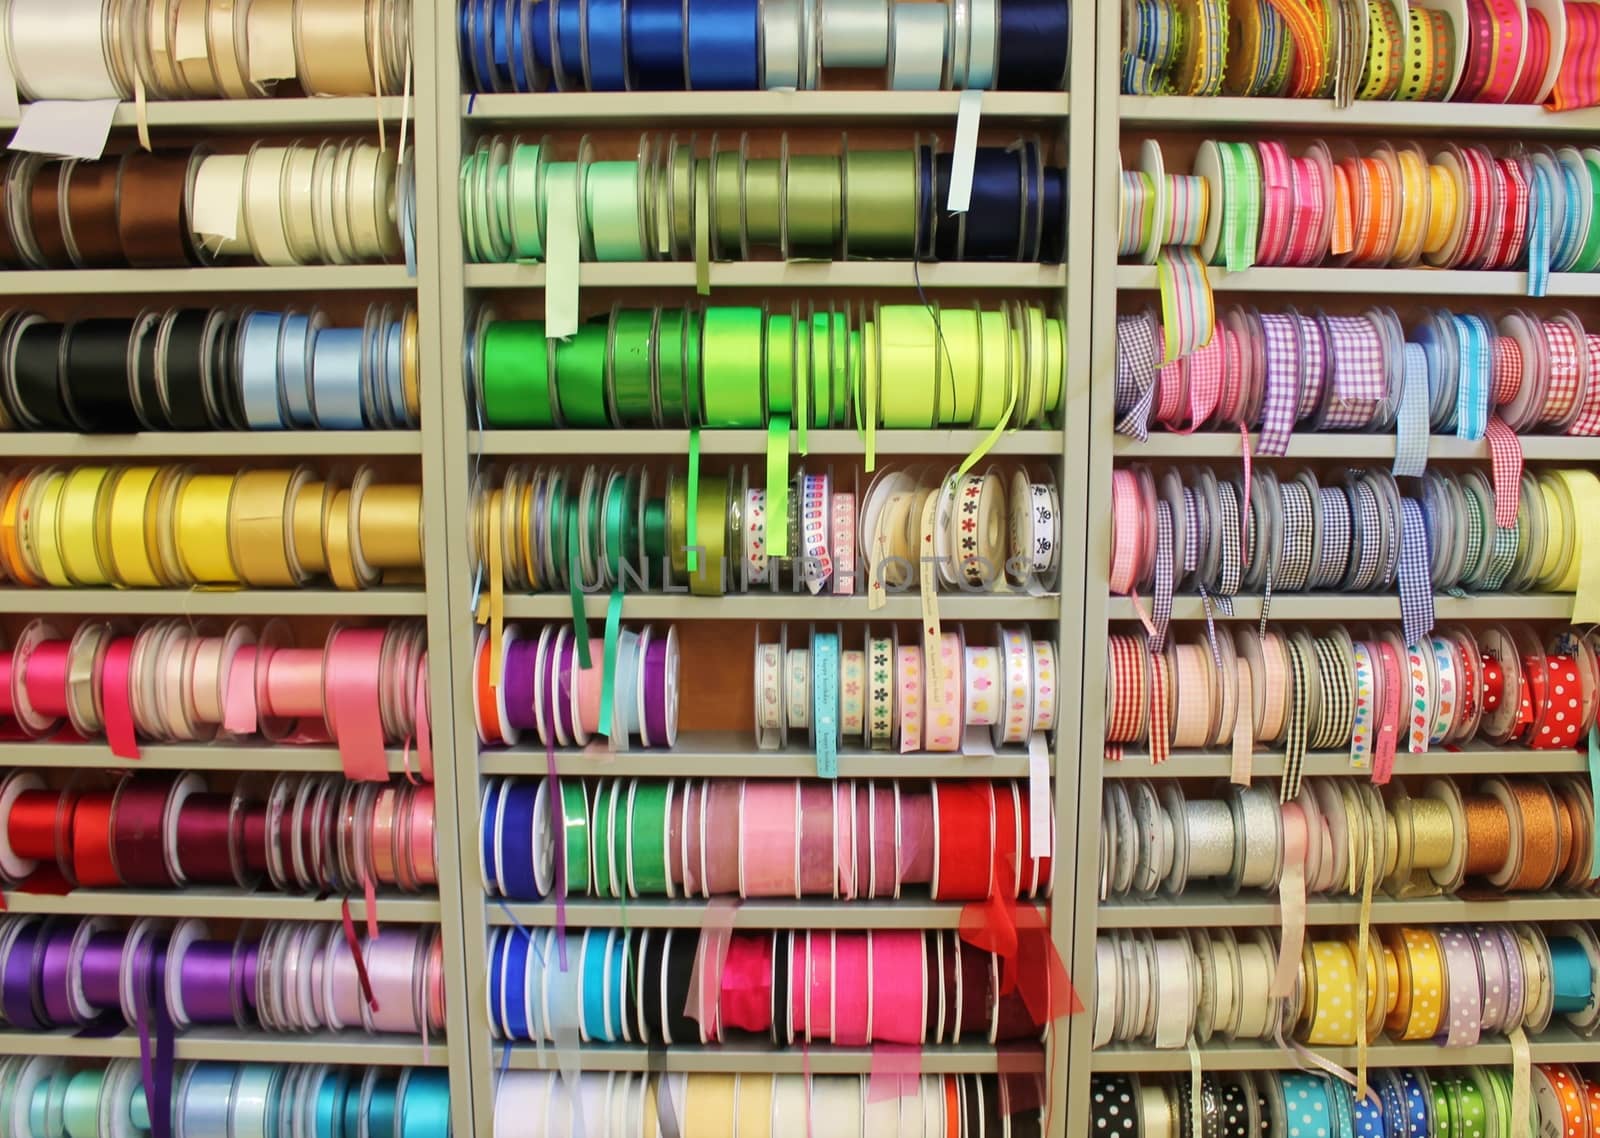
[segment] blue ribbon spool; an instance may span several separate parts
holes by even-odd
[[[586,37],[584,43],[585,68],[584,72],[587,88],[592,91],[620,91],[625,89],[626,79],[624,8],[622,0],[585,0],[583,11]]]
[[[759,0],[687,0],[688,86],[691,90],[709,91],[758,90],[760,79]]]
[[[682,90],[686,83],[685,50],[685,0],[627,0],[627,60],[630,86],[635,90]]]

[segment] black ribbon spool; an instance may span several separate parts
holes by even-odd
[[[165,407],[171,428],[177,430],[204,430],[211,427],[204,390],[205,366],[207,359],[206,333],[211,311],[204,309],[176,310],[170,317],[164,357],[159,363],[164,377]]]
[[[65,362],[65,381],[82,430],[89,432],[132,432],[137,422],[129,375],[129,346],[133,322],[124,318],[95,318],[77,321],[66,326],[61,354]]]
[[[83,429],[62,378],[61,344],[64,327],[59,323],[36,322],[18,332],[14,357],[10,362],[12,371],[12,387],[17,404],[17,418],[34,429],[67,431],[78,431]]]

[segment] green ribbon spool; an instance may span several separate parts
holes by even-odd
[[[705,160],[693,162],[690,151],[685,147],[679,147],[674,151],[670,175],[672,192],[671,209],[671,230],[673,251],[677,257],[692,251],[694,209],[695,167],[705,167]]]
[[[918,187],[915,153],[910,149],[901,151],[850,151],[845,157],[845,218],[847,222],[847,251],[853,257],[882,258],[909,258],[915,252]]]
[[[651,335],[656,316],[652,309],[618,309],[614,315],[611,339],[612,390],[615,407],[615,421],[622,427],[653,426]]]
[[[1224,265],[1229,272],[1241,271],[1253,266],[1258,239],[1261,209],[1261,172],[1255,148],[1247,143],[1215,142],[1221,181],[1220,230],[1217,248],[1210,263]]]
[[[575,643],[575,657],[581,669],[587,670],[592,666],[587,621],[582,592],[582,579],[580,549],[580,522],[576,499],[567,502],[565,544]]]
[[[594,805],[594,816],[596,824],[590,838],[594,879],[593,887],[596,894],[602,897],[612,895],[611,850],[607,848],[612,835],[610,821],[619,783],[615,780],[607,779],[601,781]]]
[[[787,228],[787,251],[790,259],[832,259],[841,232],[840,165],[838,157],[824,155],[789,155],[784,194],[784,211]]]
[[[666,502],[662,499],[651,499],[644,502],[643,537],[645,554],[652,568],[656,567],[667,552],[667,535]]]
[[[779,248],[782,238],[782,182],[779,162],[775,159],[750,159],[745,164],[744,188],[745,224],[747,237],[751,245]],[[718,209],[723,209],[723,203],[719,198]]]
[[[979,309],[962,307],[939,309],[939,355],[941,362],[939,381],[939,416],[942,426],[965,426],[976,420],[978,395],[981,389],[981,362],[979,332]]]
[[[626,262],[644,260],[644,243],[639,206],[640,191],[638,162],[633,161],[602,161],[588,163],[583,180],[586,226],[592,240],[596,260],[603,262]]]
[[[1017,381],[1011,374],[1012,367],[1020,369],[1020,360],[1013,362],[1011,329],[1003,311],[983,311],[979,317],[979,334],[982,354],[978,396],[978,407],[975,426],[988,429],[1004,424],[1011,391]]]
[[[709,427],[750,428],[763,426],[761,362],[763,358],[763,314],[761,308],[746,306],[718,306],[705,309],[702,319],[700,374],[705,425]]]
[[[581,780],[570,779],[559,783],[565,840],[563,845],[565,877],[569,895],[579,897],[590,890],[591,860],[589,856],[589,815],[585,786]]]
[[[568,340],[555,342],[556,385],[562,418],[567,427],[577,429],[609,427],[605,390],[608,330],[604,324],[588,323],[579,326],[575,335]]]
[[[724,152],[716,154],[713,184],[715,199],[715,233],[720,247],[727,256],[741,256],[741,218],[742,208],[739,172],[740,168],[738,152]]]
[[[879,307],[875,323],[877,346],[876,359],[868,357],[866,376],[868,383],[876,382],[881,425],[885,427],[926,429],[937,425],[934,377],[938,374],[937,326],[932,311],[920,305],[887,305]]]
[[[500,428],[547,428],[555,425],[548,372],[548,353],[543,321],[501,321],[489,324],[485,333],[480,372],[481,395],[487,426]]]
[[[605,549],[608,570],[613,578],[621,580],[621,565],[624,560],[631,561],[637,549],[637,498],[638,480],[617,474],[613,478],[606,494],[604,507]]]
[[[787,414],[793,409],[793,391],[795,384],[795,350],[794,321],[789,315],[775,314],[768,317],[765,346],[765,365],[767,381],[767,408],[769,415]]]
[[[104,1077],[104,1068],[90,1068],[72,1075],[66,1090],[63,1117],[67,1138],[99,1138],[99,1109]]]
[[[509,205],[509,225],[514,256],[519,260],[535,261],[543,257],[543,198],[540,174],[542,165],[541,148],[533,144],[520,144],[514,147],[509,167],[505,195]]]
[[[721,596],[729,499],[729,481],[726,476],[704,476],[691,512],[696,522],[696,531],[689,544],[703,544],[705,555],[697,565],[690,566],[690,592],[698,596]]]
[[[656,350],[657,387],[663,426],[686,424],[685,335],[687,324],[686,310],[663,308],[657,321]]]
[[[630,814],[631,821],[628,858],[629,872],[634,891],[641,895],[665,895],[668,882],[665,854],[667,796],[666,783],[641,781],[635,786]]]
[[[789,486],[787,444],[790,424],[788,415],[775,414],[769,420],[766,460],[767,551],[769,556],[781,558],[789,556],[788,540]]]

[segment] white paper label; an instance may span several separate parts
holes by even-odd
[[[177,61],[207,59],[209,54],[208,47],[205,20],[180,19],[177,23],[176,30],[175,57]],[[192,4],[196,0],[187,0]]]
[[[297,66],[292,39],[288,36],[274,33],[252,20],[249,25],[248,44],[249,55],[248,60],[250,78],[257,83],[296,78]]]
[[[1029,740],[1029,822],[1030,830],[1029,847],[1035,857],[1053,856],[1051,818],[1050,757],[1047,738],[1043,732],[1034,732]]]
[[[33,103],[22,109],[19,126],[9,144],[11,149],[43,154],[91,160],[99,159],[104,151],[119,102],[115,99],[79,101],[49,101]]]
[[[204,184],[198,184],[193,198],[191,220],[191,225],[195,232],[203,236],[228,241],[237,240],[242,204],[238,197],[226,192],[207,192]]]
[[[576,334],[579,323],[579,272],[578,209],[575,185],[568,179],[553,179],[548,183],[549,195],[547,221],[547,252],[545,298],[545,329],[548,336],[565,339]]]
[[[965,213],[969,208],[983,92],[970,89],[962,92],[959,99],[956,132],[952,152],[947,211],[954,213]]]

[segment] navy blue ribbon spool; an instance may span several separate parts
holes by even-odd
[[[508,784],[503,791],[502,823],[500,827],[500,864],[499,875],[502,894],[509,899],[535,901],[542,899],[536,883],[535,870],[534,823],[537,783],[524,782]]]
[[[999,4],[999,29],[995,83],[997,89],[1020,90],[1058,90],[1064,87],[1070,37],[1070,6],[1057,0],[1002,0]]]
[[[682,90],[685,84],[685,0],[628,0],[626,8],[627,40],[626,49],[630,83],[633,90]]]
[[[759,0],[688,0],[687,32],[688,52],[688,85],[691,90],[756,90],[760,83],[759,34]]]

